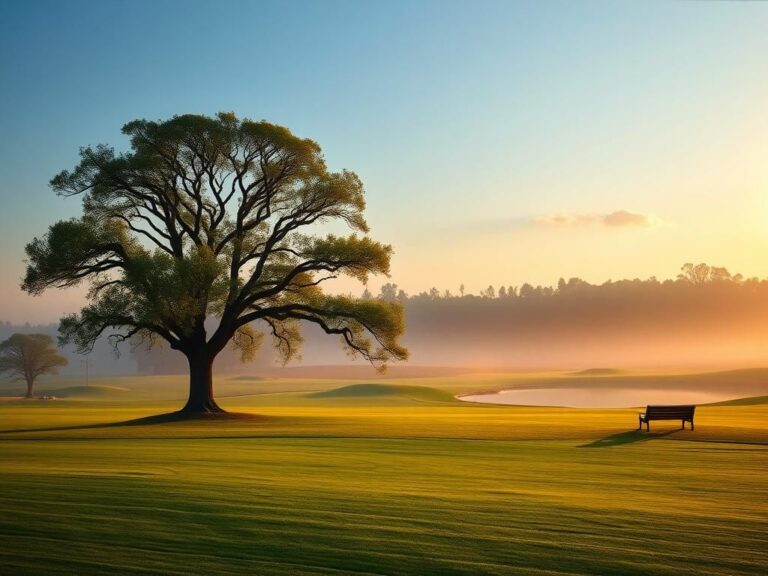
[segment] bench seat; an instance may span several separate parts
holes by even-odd
[[[647,405],[645,413],[639,414],[639,425],[638,430],[642,430],[642,425],[646,424],[646,431],[650,431],[650,420],[681,420],[683,429],[685,429],[685,423],[689,422],[691,426],[691,430],[694,430],[694,421],[695,405]]]

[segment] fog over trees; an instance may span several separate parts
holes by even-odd
[[[390,297],[394,290],[406,305],[408,331],[405,341],[413,352],[414,361],[431,362],[443,357],[453,363],[482,366],[547,367],[608,365],[643,366],[700,366],[764,365],[768,346],[768,281],[729,273],[728,269],[699,264],[686,264],[677,278],[661,281],[655,278],[613,281],[593,285],[578,278],[560,279],[556,286],[535,286],[528,283],[498,287],[490,286],[477,295],[454,296],[449,291],[434,289],[409,297],[390,286],[379,297]]]
[[[369,290],[365,297],[399,301],[405,305],[407,330],[403,340],[412,352],[411,365],[535,368],[559,368],[603,366],[652,367],[727,367],[768,365],[768,279],[748,278],[714,266],[686,264],[677,279],[631,279],[592,284],[577,278],[561,279],[555,286],[537,286],[529,283],[489,286],[476,295],[459,286],[455,291],[435,287],[410,296],[393,283],[384,284],[376,295]],[[141,346],[125,350],[117,360],[108,343],[100,342],[93,354],[96,373],[183,373],[185,366],[184,359],[167,348],[148,350]],[[304,365],[349,363],[348,357],[308,326],[302,361]],[[253,363],[241,364],[236,353],[224,351],[214,367],[219,372],[241,371],[253,374],[280,366],[279,358],[266,346],[257,355]],[[19,331],[55,333],[55,325],[20,327],[0,322],[0,339]],[[77,356],[68,351],[71,361],[65,373],[78,373]]]

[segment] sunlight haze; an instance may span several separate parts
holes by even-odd
[[[652,0],[0,0],[0,574],[38,576],[396,576],[750,576],[768,573],[768,2]]]
[[[593,282],[624,278],[674,277],[683,263],[705,261],[749,276],[768,277],[768,141],[768,34],[768,7],[759,3],[634,3],[397,2],[382,4],[353,2],[221,3],[216,8],[190,1],[170,29],[157,23],[174,10],[175,2],[153,2],[154,21],[127,2],[90,3],[87,10],[76,10],[77,3],[41,2],[33,5],[4,3],[0,7],[0,178],[0,234],[4,248],[0,269],[0,319],[48,323],[83,302],[78,290],[28,297],[19,290],[25,245],[56,219],[80,214],[80,198],[57,198],[46,184],[53,175],[74,165],[78,146],[103,143],[126,149],[120,126],[135,118],[157,119],[184,112],[211,114],[224,110],[289,126],[297,135],[318,141],[331,168],[357,171],[366,186],[369,222],[376,238],[395,247],[391,280],[411,294],[432,288],[477,292],[490,284],[550,284],[574,276]],[[287,37],[291,41],[265,54],[261,47]],[[363,288],[352,282],[338,284],[338,290],[360,292]],[[141,42],[130,34],[141,28]]]

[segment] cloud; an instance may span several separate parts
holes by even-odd
[[[628,211],[624,209],[602,214],[596,213],[591,214],[579,213],[558,213],[550,216],[532,217],[502,217],[466,222],[459,226],[462,234],[499,234],[540,227],[558,227],[562,228],[591,227],[603,227],[612,229],[647,228],[653,228],[664,224],[656,215]],[[457,233],[457,224],[447,225],[442,232],[449,233]]]
[[[602,217],[602,221],[605,225],[617,227],[628,226],[651,227],[657,225],[657,219],[652,215],[648,215],[639,213],[635,213],[624,210],[618,210]]]
[[[654,215],[632,212],[625,210],[619,210],[605,214],[559,214],[537,219],[535,222],[539,224],[558,226],[562,226],[586,224],[599,224],[614,228],[627,227],[638,227],[647,228],[657,226],[660,222]]]

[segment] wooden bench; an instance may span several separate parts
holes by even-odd
[[[648,405],[644,414],[639,414],[639,425],[638,430],[642,430],[643,423],[645,423],[647,432],[650,430],[650,420],[682,420],[682,429],[685,429],[685,421],[690,422],[691,430],[694,430],[694,419],[695,405]]]

